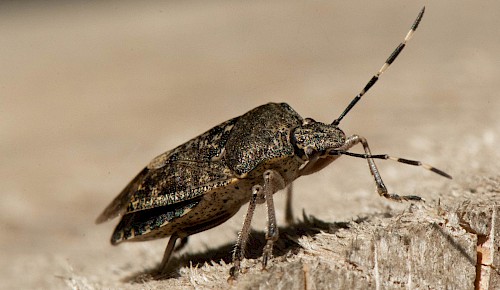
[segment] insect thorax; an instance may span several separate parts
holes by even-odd
[[[229,168],[238,176],[242,176],[248,174],[259,167],[263,164],[271,164],[279,160],[295,156],[294,149],[290,141],[290,136],[292,129],[303,124],[303,119],[288,105],[284,103],[270,103],[256,108],[239,117],[226,144],[224,160]]]

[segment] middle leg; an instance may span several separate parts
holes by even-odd
[[[267,207],[268,215],[268,224],[266,234],[266,244],[263,251],[263,269],[265,269],[268,261],[272,256],[273,245],[275,241],[279,238],[279,232],[276,221],[275,206],[274,208],[273,194],[278,191],[282,189],[286,186],[285,182],[281,175],[275,170],[266,170],[264,173],[264,184],[263,188]]]

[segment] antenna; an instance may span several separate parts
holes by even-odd
[[[371,78],[365,86],[360,92],[350,103],[338,118],[332,122],[332,125],[337,126],[340,122],[362,97],[378,80],[379,78],[387,69],[394,61],[406,45],[407,42],[412,38],[413,34],[419,25],[425,11],[425,5],[419,13],[410,30],[404,39],[396,48],[391,54],[379,71]]]
[[[332,150],[329,154],[334,156],[339,155],[346,155],[359,158],[368,159],[377,159],[390,160],[414,166],[420,166],[425,169],[452,180],[452,176],[441,170],[435,167],[417,160],[413,160],[402,158],[391,156],[387,154],[380,154],[376,155],[355,153],[341,150]]]

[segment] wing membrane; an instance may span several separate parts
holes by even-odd
[[[231,178],[226,165],[221,159],[227,140],[234,125],[238,118],[234,118],[213,128],[199,136],[181,145],[154,158],[147,167],[142,170],[108,206],[95,222],[100,223],[122,214],[173,204],[194,198],[212,189],[228,184]]]

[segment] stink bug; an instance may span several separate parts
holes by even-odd
[[[229,273],[233,277],[240,271],[240,262],[243,258],[252,218],[256,204],[266,203],[268,211],[267,241],[263,253],[263,268],[272,254],[273,242],[279,238],[273,202],[273,194],[289,185],[299,177],[319,171],[342,155],[347,155],[366,159],[374,179],[378,194],[391,200],[400,201],[408,200],[419,201],[420,197],[411,195],[403,196],[388,193],[373,159],[388,159],[424,168],[451,179],[447,173],[421,162],[384,155],[372,155],[366,139],[357,135],[347,137],[338,126],[340,122],[398,56],[417,28],[424,13],[424,6],[402,43],[398,45],[381,68],[351,102],[338,118],[330,124],[321,123],[309,118],[303,118],[286,103],[269,103],[258,107],[238,117],[228,120],[187,142],[154,158],[125,188],[112,202],[97,219],[98,223],[123,215],[110,240],[113,245],[126,241],[146,241],[170,236],[160,267],[164,271],[178,238],[183,242],[177,249],[185,245],[188,236],[218,226],[233,216],[245,204],[249,202],[247,214],[237,240],[233,257],[234,265]],[[347,150],[360,142],[366,154],[351,153]]]

